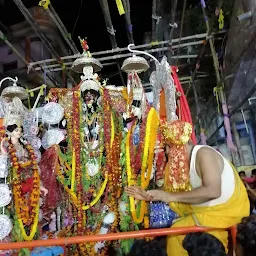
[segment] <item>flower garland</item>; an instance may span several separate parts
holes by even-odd
[[[126,167],[128,182],[128,186],[132,186],[135,185],[135,179],[133,171],[132,173],[130,154],[130,143],[129,145],[131,134],[131,130],[129,130],[126,139]],[[129,197],[130,203],[130,211],[132,215],[134,222],[138,224],[142,222],[144,217],[146,207],[146,203],[145,201],[141,201],[141,205],[140,214],[138,218],[136,214],[135,202],[134,197]]]
[[[145,143],[143,158],[142,162],[141,175],[141,185],[143,189],[146,189],[149,183],[153,167],[154,152],[157,138],[157,135],[159,123],[159,118],[157,113],[155,109],[151,108],[148,115],[146,128]],[[146,172],[146,168],[147,170],[147,175]]]
[[[40,187],[39,172],[34,151],[31,145],[28,144],[24,146],[29,155],[31,165],[33,181],[32,190],[30,194],[30,197],[26,198],[22,193],[22,183],[21,174],[24,167],[18,160],[16,149],[12,143],[10,143],[9,148],[9,152],[13,170],[13,178],[14,180],[13,185],[15,212],[18,218],[18,222],[20,230],[24,240],[29,241],[33,239],[37,231],[39,212]],[[31,234],[27,235],[24,225],[30,228],[30,233]]]
[[[81,152],[80,131],[80,92],[76,87],[73,91],[73,109],[72,113],[73,119],[73,126],[72,143],[75,156],[75,168],[73,168],[74,173],[73,174],[75,177],[76,184],[75,185],[76,189],[77,203],[77,231],[78,235],[82,235],[83,233],[83,219],[84,215],[82,209],[82,187],[81,180],[82,176],[81,165],[80,152]]]
[[[142,161],[141,174],[141,184],[140,184],[143,189],[146,189],[149,184],[151,174],[153,166],[154,150],[157,136],[157,132],[159,124],[159,120],[158,115],[155,109],[151,108],[148,114],[146,128],[146,132],[144,140],[144,148]],[[128,186],[133,186],[138,178],[136,177],[133,169],[131,163],[130,146],[130,142],[132,130],[129,130],[126,139],[126,166],[128,182]],[[130,201],[130,209],[133,219],[136,223],[140,223],[144,220],[144,224],[148,227],[149,223],[148,216],[144,219],[145,215],[147,211],[147,205],[145,201],[141,201],[141,206],[140,210],[139,217],[137,217],[135,205],[135,201],[133,197],[129,197]],[[147,174],[146,172],[147,169]]]

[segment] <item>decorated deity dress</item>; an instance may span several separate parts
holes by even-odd
[[[6,129],[1,133],[1,159],[5,157],[9,159],[7,163],[10,163],[9,170],[9,176],[4,178],[9,182],[13,197],[9,212],[12,222],[13,230],[11,236],[13,241],[22,241],[24,240],[29,241],[36,238],[36,234],[38,231],[38,224],[42,215],[41,214],[40,205],[42,205],[43,198],[48,192],[40,181],[40,175],[37,160],[32,146],[25,141],[22,137],[23,128],[22,127],[20,118],[13,119],[13,117],[7,115],[5,118]],[[4,225],[9,226],[8,221]],[[6,163],[5,168],[9,168]],[[40,199],[40,194],[44,196]],[[13,251],[11,255],[16,255]]]

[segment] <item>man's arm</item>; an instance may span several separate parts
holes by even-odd
[[[149,195],[156,199],[167,202],[167,203],[174,202],[178,202],[192,204],[198,204],[203,203],[216,198],[220,197],[221,193],[221,176],[223,169],[224,165],[222,157],[212,149],[204,147],[200,149],[197,154],[196,165],[202,179],[202,186],[191,191],[186,192],[168,193],[167,192],[160,194],[156,195],[154,191],[148,191]]]
[[[199,170],[202,181],[202,186],[193,190],[188,192],[172,193],[170,199],[175,202],[189,203],[196,204],[203,203],[210,200],[218,198],[221,194],[221,176],[223,169],[224,165],[222,157],[216,152],[212,149],[206,147],[200,149],[197,154],[196,166]]]

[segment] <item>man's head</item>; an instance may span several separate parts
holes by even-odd
[[[253,169],[251,172],[251,176],[252,178],[256,178],[256,169]]]
[[[144,240],[136,240],[133,245],[129,254],[127,255],[130,256],[167,256],[167,254],[165,250],[165,248],[163,248],[160,242],[156,240],[150,241],[148,242]]]
[[[215,237],[207,233],[191,233],[187,235],[183,241],[183,246],[185,250],[187,250],[189,256],[226,256],[225,249],[222,243]]]
[[[245,171],[240,171],[239,174],[240,178],[243,179],[247,176],[246,175]]]
[[[238,228],[237,235],[237,243],[242,246],[243,251],[245,256],[251,256],[255,255],[256,247],[256,216],[254,215],[252,215],[248,217],[242,219],[241,223],[238,225],[237,230]]]

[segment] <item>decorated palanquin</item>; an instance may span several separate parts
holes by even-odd
[[[64,211],[64,227],[59,235],[66,236],[71,234],[84,235],[121,231],[136,230],[141,222],[145,229],[149,227],[148,207],[145,201],[136,206],[133,198],[128,198],[122,189],[129,185],[139,185],[146,189],[149,185],[154,163],[154,151],[159,121],[157,112],[138,96],[142,94],[142,90],[136,89],[129,95],[126,88],[117,88],[100,83],[92,72],[92,67],[87,67],[86,79],[84,78],[78,86],[72,89],[51,89],[48,95],[49,101],[53,100],[65,109],[65,119],[67,123],[67,145],[63,147],[54,146],[54,150],[58,151],[58,162],[56,166],[57,179],[64,189],[66,196],[62,196],[62,204]],[[107,255],[107,243],[79,245],[75,248],[69,248],[73,254],[82,252],[86,255]],[[129,252],[129,240],[120,244],[115,244],[115,250]],[[143,104],[143,114],[132,104],[133,98]]]
[[[191,137],[193,127],[184,121],[191,123],[190,113],[181,87],[178,80],[175,68],[171,69],[165,58],[157,66],[151,77],[151,82],[154,88],[154,101],[153,108],[148,102],[138,72],[144,71],[149,67],[145,59],[134,56],[124,62],[123,69],[127,74],[127,87],[112,86],[101,80],[96,73],[102,65],[90,55],[86,40],[80,40],[84,51],[83,56],[73,62],[72,70],[82,74],[80,83],[72,88],[51,88],[45,100],[45,105],[34,114],[26,110],[19,118],[24,117],[23,126],[26,137],[30,142],[20,151],[25,152],[28,159],[25,163],[15,156],[15,148],[9,145],[12,168],[19,170],[12,172],[15,179],[13,188],[16,205],[17,227],[11,238],[16,241],[109,233],[170,226],[177,215],[164,203],[149,203],[135,200],[124,192],[124,187],[136,185],[146,190],[156,186],[162,187],[167,191],[181,191],[190,189],[187,158],[185,156],[185,145]],[[66,246],[66,255],[111,255],[110,248],[114,249],[119,256],[129,253],[133,240],[110,242],[106,241]],[[27,168],[29,174],[22,180],[20,168]],[[2,129],[2,137],[10,142],[6,129]],[[177,109],[177,91],[181,92],[180,105]],[[33,251],[34,255],[40,255],[41,249]],[[136,71],[133,67],[134,62],[137,68],[141,64],[141,68]],[[39,133],[35,126],[34,119],[39,128]],[[27,201],[29,206],[22,208]],[[23,237],[14,237],[20,234],[19,229]],[[43,148],[43,155],[38,151]],[[42,121],[39,126],[37,118]]]

